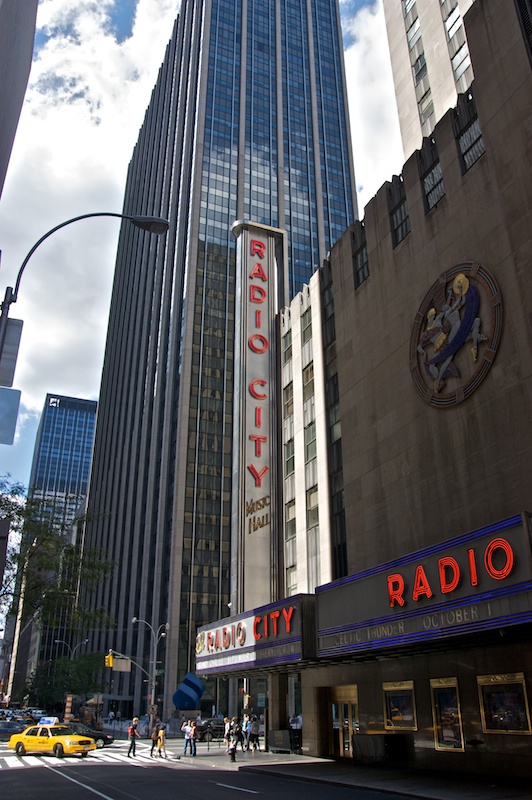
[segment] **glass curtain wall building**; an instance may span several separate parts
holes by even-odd
[[[165,672],[164,714],[172,713],[172,693],[193,664],[196,627],[226,614],[229,597],[235,275],[235,242],[230,229],[236,219],[245,219],[287,230],[288,262],[282,281],[287,304],[322,262],[333,243],[357,216],[339,13],[337,0],[184,0],[130,164],[124,202],[124,213],[162,214],[171,221],[166,241],[141,240],[134,229],[122,229],[119,245],[102,382],[88,513],[101,516],[87,527],[87,543],[103,549],[117,563],[115,577],[91,598],[95,606],[105,605],[118,624],[115,631],[94,632],[92,649],[112,648],[129,655],[150,672],[149,665]],[[142,671],[114,675],[109,701],[126,712],[143,712],[149,699]],[[169,622],[168,636],[157,643],[157,628]],[[209,689],[204,701],[222,708]],[[155,695],[163,701],[162,675]]]
[[[42,508],[42,522],[51,522],[53,530],[68,535],[76,516],[83,513],[87,495],[96,421],[97,401],[51,394],[47,394],[37,433],[28,488],[28,497]],[[13,696],[22,690],[25,681],[31,676],[39,662],[49,663],[65,653],[64,646],[57,643],[57,639],[70,641],[72,621],[73,597],[68,595],[56,608],[56,616],[53,629],[46,624],[41,624],[34,609],[24,608],[24,618],[26,625],[18,643],[17,660]],[[30,541],[23,541],[23,550],[30,545]]]

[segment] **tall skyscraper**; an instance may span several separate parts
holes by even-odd
[[[95,606],[104,605],[117,622],[117,630],[94,632],[93,649],[115,648],[145,666],[164,661],[166,676],[165,714],[172,711],[171,695],[193,662],[197,625],[222,616],[230,597],[233,375],[236,243],[230,229],[235,220],[249,220],[287,231],[287,257],[280,295],[287,300],[301,289],[357,213],[338,5],[336,0],[274,2],[270,0],[187,0],[182,6],[130,164],[123,210],[166,215],[172,224],[165,242],[141,242],[134,231],[123,229],[119,244],[102,383],[88,511],[100,514],[99,520],[87,526],[87,543],[103,549],[117,564],[115,577],[91,598]],[[147,695],[141,670],[131,675],[115,674],[112,700],[130,703],[121,710],[142,711]],[[169,622],[169,634],[158,644],[158,627]]]
[[[33,50],[38,0],[27,0],[23,3],[12,0],[3,0],[0,4],[0,195],[1,195],[30,72]]]
[[[474,0],[383,0],[386,24],[401,133],[405,159],[421,146],[423,137],[430,136],[436,124],[447,111],[456,105],[457,94],[467,91],[473,79],[473,72],[463,19]]]
[[[96,419],[97,401],[47,394],[37,433],[27,497],[43,506],[43,520],[50,521],[58,531],[67,532],[80,508],[84,505],[87,494]],[[11,696],[16,697],[24,682],[34,671],[39,661],[55,658],[65,652],[54,640],[69,638],[73,597],[67,597],[64,602],[64,607],[56,609],[57,626],[52,630],[40,624],[35,609],[24,608],[21,620],[24,624],[18,636],[15,631],[16,648],[13,667]],[[20,601],[24,605],[24,597],[22,593]]]

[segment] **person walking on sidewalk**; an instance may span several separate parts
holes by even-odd
[[[151,741],[150,757],[153,757],[154,752],[157,746],[158,740],[158,735],[160,727],[160,721],[156,718],[150,735]]]
[[[192,756],[195,757],[196,755],[197,731],[197,725],[196,721],[191,721],[191,742]]]
[[[157,736],[157,749],[159,758],[167,758],[165,743],[165,726],[160,724]]]
[[[135,757],[136,753],[136,738],[140,738],[140,735],[138,731],[138,717],[134,717],[131,724],[128,729],[128,737],[130,744],[129,749],[127,755],[129,757]]]
[[[249,746],[253,751],[260,750],[259,738],[260,728],[259,722],[256,716],[253,716],[251,723],[249,737]]]
[[[236,730],[233,728],[230,732],[229,736],[227,753],[229,754],[230,762],[236,762],[236,752],[238,741]]]

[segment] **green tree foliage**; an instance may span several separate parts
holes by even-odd
[[[114,563],[103,559],[100,552],[91,548],[84,548],[65,520],[64,503],[56,506],[48,499],[26,498],[23,485],[9,482],[9,476],[1,476],[0,481],[0,517],[10,519],[10,540],[0,595],[0,611],[16,613],[23,593],[23,605],[22,626],[35,619],[42,626],[73,631],[114,626],[105,608],[91,610],[83,605],[79,591],[80,585],[89,590],[112,572]],[[77,518],[77,529],[81,530],[85,520],[81,516]]]
[[[104,672],[102,667],[104,660],[104,653],[90,653],[79,655],[72,659],[68,657],[63,657],[51,662],[39,665],[32,680],[30,687],[30,703],[46,709],[52,709],[63,702],[67,693],[83,696],[87,694],[104,692]]]

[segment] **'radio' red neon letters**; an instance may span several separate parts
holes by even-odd
[[[475,550],[471,548],[467,552],[467,566],[462,570],[457,560],[451,556],[442,557],[438,561],[439,590],[443,594],[449,594],[457,589],[464,574],[468,577],[471,586],[478,586],[477,560]],[[485,549],[483,559],[484,570],[489,577],[495,580],[503,580],[511,574],[515,561],[513,549],[506,539],[498,537],[489,542]],[[394,573],[387,576],[388,599],[390,607],[405,605],[406,582],[404,576],[400,573]],[[416,602],[423,598],[431,598],[434,592],[423,565],[419,564],[415,568],[411,596],[412,600]],[[503,555],[503,563],[498,568],[495,563],[495,555],[500,550]]]

